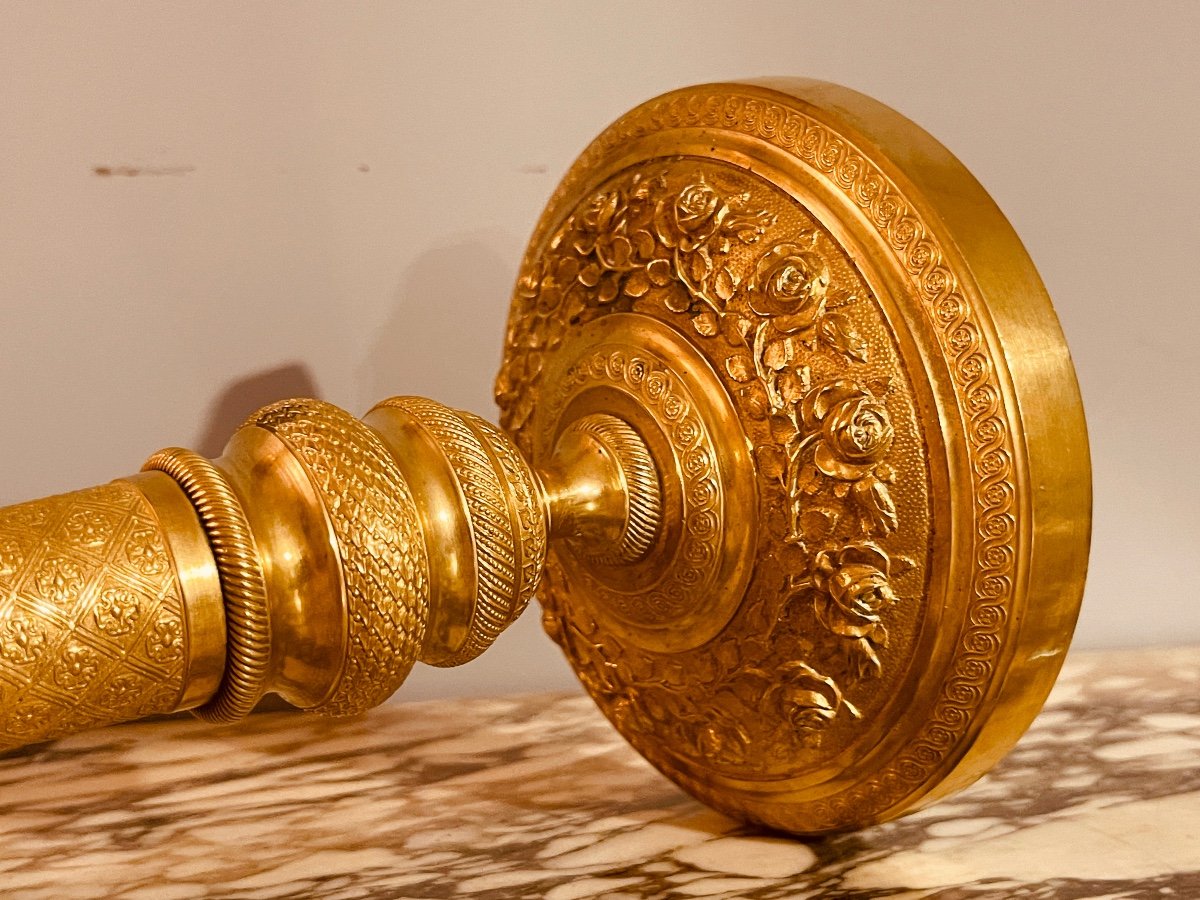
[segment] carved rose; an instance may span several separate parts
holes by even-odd
[[[875,648],[887,646],[887,633],[878,613],[897,600],[889,581],[890,560],[878,546],[870,542],[862,542],[839,549],[822,551],[816,556],[813,585],[816,589],[814,608],[818,621],[831,632],[854,642],[858,677],[870,676],[881,668]]]
[[[622,219],[627,208],[627,201],[622,191],[614,190],[595,194],[590,198],[577,223],[582,235],[590,235],[594,237],[605,233],[612,229],[614,225]],[[586,255],[593,248],[585,243],[581,246],[577,240],[576,248],[579,253]]]
[[[805,428],[810,434],[820,431],[821,437],[814,454],[814,464],[825,475],[844,480],[857,480],[864,477],[888,453],[894,438],[894,431],[885,405],[871,394],[849,380],[836,379],[806,394],[800,405],[800,415]]]
[[[644,295],[653,284],[661,286],[669,281],[669,264],[664,260],[654,260],[655,241],[648,231],[637,227],[648,219],[644,206],[644,192],[639,189],[629,195],[619,190],[599,192],[591,197],[583,209],[573,220],[571,245],[582,260],[564,258],[558,265],[557,281],[564,284],[573,279],[589,291],[588,296],[597,304],[610,304],[623,295],[636,298]],[[543,293],[556,282],[551,280],[542,285]]]
[[[618,190],[596,193],[590,198],[585,207],[575,220],[576,233],[573,240],[573,246],[580,255],[585,256],[596,250],[602,258],[611,257],[612,251],[613,232],[624,219],[628,205],[624,193]]]
[[[700,181],[686,187],[675,197],[661,200],[657,205],[654,219],[655,231],[664,246],[687,253],[694,251],[716,234],[729,212],[728,207],[717,192],[704,181]]]
[[[795,731],[802,736],[810,734],[822,728],[835,718],[844,705],[855,718],[859,715],[858,711],[844,699],[841,691],[832,679],[819,673],[803,662],[794,661],[782,665],[777,674],[780,680],[778,698],[782,715]]]
[[[754,312],[770,320],[777,330],[786,334],[794,334],[805,340],[814,339],[819,322],[825,311],[825,302],[830,280],[829,268],[824,259],[818,252],[790,243],[784,243],[774,247],[759,259],[747,287],[747,303]]]

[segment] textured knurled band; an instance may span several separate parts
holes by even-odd
[[[398,409],[415,419],[438,443],[455,472],[467,504],[471,530],[475,540],[478,588],[467,636],[462,646],[452,655],[433,664],[443,666],[461,665],[485,651],[520,613],[532,592],[528,587],[521,549],[522,521],[511,510],[511,488],[502,463],[491,448],[494,441],[473,428],[467,415],[427,399],[415,397],[395,397],[379,405]],[[532,487],[526,492],[532,496]]]
[[[654,545],[660,531],[663,515],[660,483],[653,458],[641,436],[629,425],[617,417],[605,414],[592,414],[572,424],[572,429],[595,436],[616,458],[626,484],[628,517],[617,548],[601,556],[591,556],[598,561],[613,564],[629,564],[643,559]]]
[[[371,428],[338,407],[318,400],[299,399],[274,404],[255,413],[243,427],[257,427],[269,431],[284,443],[306,472],[329,517],[341,558],[348,617],[348,652],[343,672],[327,698],[312,710],[329,715],[353,715],[367,710],[386,700],[403,682],[421,650],[429,615],[429,575],[425,544],[415,502],[400,469],[384,444]]]
[[[238,500],[222,473],[210,461],[196,453],[182,448],[167,448],[152,455],[143,466],[143,471],[156,470],[164,472],[179,484],[195,508],[208,539],[217,567],[224,600],[227,640],[225,670],[218,690],[211,700],[192,711],[198,718],[215,723],[234,722],[248,715],[263,695],[270,661],[270,625],[264,576],[249,524]]]
[[[465,420],[486,440],[493,455],[499,462],[515,500],[510,509],[517,519],[513,523],[520,537],[519,546],[522,555],[517,567],[521,574],[518,594],[511,616],[512,621],[522,614],[537,590],[545,564],[547,548],[547,532],[549,516],[542,490],[532,469],[509,437],[493,424],[473,414],[464,413]]]

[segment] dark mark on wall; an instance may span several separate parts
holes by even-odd
[[[172,166],[166,167],[144,166],[95,166],[92,171],[96,176],[105,177],[171,176],[176,176],[189,174],[195,171],[195,166]]]
[[[546,174],[549,170],[548,166],[544,164],[526,164],[519,167],[518,171],[523,174]]]
[[[357,171],[364,173],[370,173],[370,167],[365,163],[360,163],[357,167]]]

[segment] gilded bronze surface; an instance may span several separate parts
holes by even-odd
[[[666,329],[706,363],[664,375],[662,394],[689,387],[674,421],[731,403],[738,434],[754,462],[751,481],[701,490],[716,519],[687,558],[711,562],[724,546],[738,555],[721,578],[660,602],[680,570],[679,559],[660,553],[637,594],[670,637],[656,642],[628,624],[635,613],[594,586],[625,573],[591,569],[559,547],[552,553],[544,599],[546,624],[605,713],[650,761],[694,793],[728,812],[792,831],[818,833],[887,819],[970,782],[1002,755],[1037,713],[1065,653],[1082,590],[1090,512],[1086,435],[1073,372],[1045,291],[1017,238],[983,190],[944,148],[894,112],[844,88],[797,81],[687,88],[635,108],[600,135],[565,176],[532,238],[514,301],[497,393],[505,425],[538,463],[577,343],[619,326],[639,348]],[[629,365],[626,352],[604,372],[615,383]],[[725,530],[748,521],[753,531],[730,542]],[[739,469],[733,457],[715,465],[723,476]],[[705,608],[724,590],[736,596]],[[694,646],[683,636],[708,629]]]
[[[1091,512],[1086,430],[1069,358],[1045,291],[1015,234],[980,186],[944,148],[901,116],[857,93],[812,81],[686,88],[639,106],[601,133],[566,175],[533,234],[516,287],[496,390],[503,429],[420,397],[385,400],[360,420],[320,400],[288,400],[255,413],[214,462],[181,449],[159,452],[130,480],[0,511],[0,742],[8,747],[138,715],[189,708],[215,722],[243,717],[267,691],[325,714],[358,714],[388,698],[416,662],[458,666],[485,651],[540,590],[544,622],[609,720],[660,770],[705,801],[736,816],[802,834],[853,828],[894,817],[970,783],[1004,754],[1036,714],[1061,664],[1081,598]]]
[[[0,748],[6,749],[112,721],[172,711],[186,694],[191,643],[185,637],[185,598],[160,517],[150,498],[127,481],[110,484],[0,510]],[[220,602],[220,594],[210,590],[188,599],[193,603]],[[184,538],[198,539],[198,525]]]

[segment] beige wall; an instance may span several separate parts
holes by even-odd
[[[258,404],[286,395],[311,392],[358,412],[390,393],[417,392],[492,415],[490,392],[509,292],[524,241],[560,174],[596,131],[625,109],[663,90],[693,82],[770,74],[804,74],[842,82],[890,103],[932,131],[971,167],[1015,223],[1053,294],[1078,365],[1092,430],[1097,505],[1092,573],[1078,638],[1085,646],[1200,640],[1195,574],[1200,548],[1197,389],[1198,300],[1189,275],[1200,235],[1198,3],[977,4],[633,3],[542,4],[9,3],[0,15],[0,504],[88,484],[133,470],[150,450],[173,442],[215,453],[238,420]],[[418,673],[403,696],[562,686],[570,675],[531,615],[482,660],[457,672]],[[142,169],[137,177],[95,174],[104,167]]]

